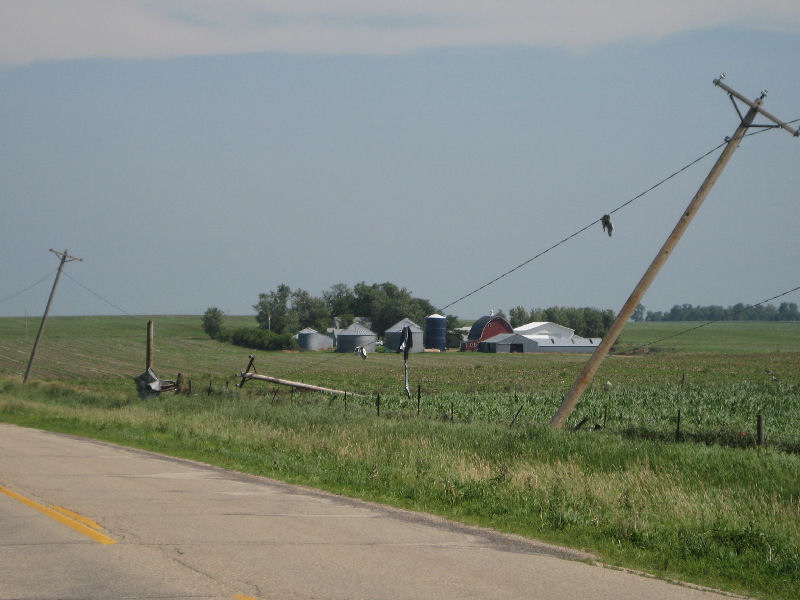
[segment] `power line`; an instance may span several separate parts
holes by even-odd
[[[112,307],[119,311],[123,314],[127,316],[134,316],[129,313],[115,304],[105,298],[99,294],[89,288],[67,273],[65,271],[64,275],[68,278],[87,291],[107,304]]]
[[[479,292],[541,257],[552,250],[572,239],[599,223],[603,218],[597,219],[539,253],[505,272],[437,310],[441,312],[463,300]],[[607,213],[609,215],[616,213],[673,178],[715,152],[727,144],[727,139],[718,145],[664,178],[649,188],[623,203]],[[770,131],[772,129],[762,129],[746,134],[742,137],[747,137]],[[797,123],[800,119],[796,119],[787,123]]]
[[[800,285],[794,288],[776,295],[772,297],[751,305],[746,306],[738,310],[732,312],[719,319],[709,321],[701,324],[644,344],[636,347],[632,350],[625,351],[628,352],[634,352],[649,347],[653,345],[694,331],[714,323],[724,321],[753,308],[800,290]],[[624,353],[622,352],[616,352],[617,355]]]
[[[35,287],[50,277],[54,273],[58,270],[54,269],[37,281],[29,286],[18,292],[4,299],[0,300],[0,303],[3,303],[12,299],[22,294]]]
[[[599,223],[603,219],[599,218],[583,227],[539,253],[505,272],[484,284],[442,307],[440,310],[443,311],[450,307],[484,289],[525,266],[549,252],[574,238]],[[715,152],[720,148],[724,146],[728,142],[723,142],[694,160],[672,173],[649,188],[623,203],[612,210],[607,214],[611,215],[621,210],[689,168]]]

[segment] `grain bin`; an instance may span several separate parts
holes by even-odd
[[[424,335],[425,339],[424,346],[427,349],[437,349],[443,352],[446,350],[446,318],[438,314],[434,314],[425,318],[425,330]]]
[[[401,341],[402,330],[406,326],[410,327],[413,342],[410,351],[412,353],[423,352],[424,348],[423,337],[423,330],[416,324],[408,318],[405,318],[400,321],[385,331],[384,336],[384,347],[393,351],[398,351]]]
[[[309,327],[302,330],[298,333],[297,338],[298,344],[302,350],[308,350],[313,351],[333,348],[333,339],[326,335],[319,333],[314,329]]]
[[[377,337],[371,330],[357,323],[353,323],[349,327],[338,334],[336,352],[352,352],[358,347],[366,347],[368,352],[374,351]]]

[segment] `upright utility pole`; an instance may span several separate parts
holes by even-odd
[[[670,255],[743,138],[749,127],[765,127],[751,124],[758,113],[775,123],[766,127],[782,127],[797,138],[800,132],[764,110],[761,106],[766,96],[764,91],[756,101],[751,101],[722,83],[723,75],[714,80],[714,84],[728,93],[741,119],[740,124],[728,142],[721,154],[663,246],[620,311],[616,319],[576,380],[572,388],[565,397],[560,407],[551,420],[550,426],[557,429],[562,428],[575,407],[582,393],[591,382],[595,373],[615,342],[647,290]],[[734,98],[739,100],[749,106],[747,113],[742,117]]]
[[[82,262],[82,258],[77,258],[69,255],[67,249],[62,253],[52,249],[49,250],[60,257],[60,262],[54,282],[36,338],[33,347],[23,379],[23,384],[27,382],[34,360],[38,345],[43,332],[58,282],[65,263],[77,260]]]

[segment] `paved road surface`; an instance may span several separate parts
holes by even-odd
[[[191,462],[84,439],[0,424],[0,599],[149,599],[217,598],[236,599],[472,599],[669,599],[712,600],[726,596],[581,562],[578,555],[513,537],[457,525],[432,517],[409,513]]]

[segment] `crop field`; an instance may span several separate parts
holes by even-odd
[[[630,323],[595,378],[595,384],[585,393],[570,421],[573,426],[585,418],[587,425],[658,439],[675,438],[681,410],[680,437],[744,446],[753,444],[757,415],[763,415],[771,445],[794,451],[800,451],[800,323],[719,323],[697,329],[693,323]],[[532,355],[447,352],[411,354],[409,366],[413,398],[405,398],[402,355],[378,350],[365,361],[354,355],[329,352],[256,352],[256,370],[262,374],[351,392],[350,402],[373,405],[379,393],[383,411],[418,412],[427,416],[464,421],[547,423],[587,360],[587,355]],[[147,319],[134,317],[63,317],[50,319],[32,371],[33,379],[81,382],[95,389],[134,390],[132,378],[144,370]],[[180,372],[196,391],[236,391],[236,374],[247,368],[249,350],[215,342],[202,331],[199,317],[155,317],[154,371],[163,379],[175,379]],[[16,318],[0,318],[0,376],[24,374],[38,323]],[[245,386],[247,392],[281,398],[291,391],[255,381]],[[254,325],[252,317],[233,317],[231,326]],[[668,338],[651,346],[646,344]]]
[[[412,399],[404,394],[402,355],[377,351],[364,360],[354,355],[329,352],[255,352],[257,373],[348,391],[348,397],[296,391],[255,380],[238,389],[236,373],[247,367],[249,350],[212,341],[203,333],[199,317],[155,317],[154,371],[162,378],[175,379],[180,372],[193,392],[139,399],[132,378],[144,370],[147,317],[51,317],[27,386],[20,384],[39,321],[0,317],[0,420],[101,438],[444,516],[587,550],[604,562],[765,598],[800,598],[800,358],[800,324],[771,322],[718,323],[696,329],[692,323],[630,323],[571,417],[566,432],[553,432],[546,426],[589,355],[524,355],[447,352],[412,354],[408,360]],[[756,447],[756,416],[765,422],[765,447]],[[252,317],[228,318],[231,326],[255,324]]]

